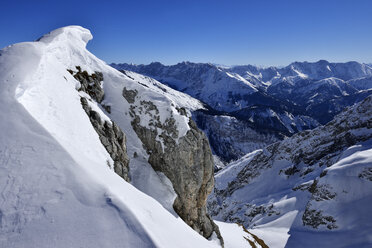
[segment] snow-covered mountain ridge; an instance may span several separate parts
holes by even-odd
[[[0,112],[1,118],[0,161],[0,183],[1,187],[0,210],[0,247],[220,247],[219,228],[205,211],[206,198],[214,185],[212,155],[205,137],[190,120],[190,111],[203,107],[200,102],[147,77],[134,73],[124,75],[111,67],[86,50],[86,44],[92,37],[90,31],[78,26],[71,26],[55,30],[34,42],[19,43],[5,48],[0,52]],[[254,237],[235,225],[218,223],[224,236],[226,247],[237,247],[257,241]],[[204,151],[196,154],[194,149]],[[162,167],[156,159],[161,159]]]
[[[234,122],[239,122],[238,127],[249,127],[256,136],[264,135],[270,137],[266,140],[278,140],[302,130],[311,129],[321,124],[325,124],[346,107],[362,100],[372,93],[372,66],[355,62],[341,63],[330,63],[324,60],[313,63],[303,62],[296,62],[282,68],[272,67],[262,68],[250,65],[229,67],[210,64],[183,62],[169,67],[157,62],[146,65],[120,64],[110,64],[116,68],[122,70],[136,71],[154,78],[177,90],[184,92],[206,104],[209,111],[203,111],[199,114],[197,123],[208,135],[214,153],[222,158],[225,162],[236,159],[248,152],[253,151],[253,144],[257,144],[256,148],[264,148],[268,143],[253,139],[248,135],[243,138],[235,137],[233,138],[247,140],[244,144],[238,145],[228,141],[231,136],[226,136],[216,141],[216,137],[223,135],[219,129],[211,128],[217,124],[216,119],[224,118],[224,116],[233,117]]]
[[[184,62],[170,66],[165,66],[158,62],[155,62],[148,65],[118,64],[110,64],[117,69],[135,71],[155,78],[163,82],[204,102],[214,109],[220,111],[231,112],[243,109],[248,106],[257,104],[251,95],[260,91],[267,92],[271,95],[280,94],[274,89],[279,84],[288,86],[287,93],[297,89],[297,95],[306,94],[311,90],[328,85],[327,87],[335,87],[339,90],[341,94],[349,94],[348,90],[366,90],[372,88],[372,82],[368,81],[363,85],[358,85],[354,80],[365,78],[368,80],[372,75],[372,66],[356,62],[338,63],[333,63],[323,60],[314,63],[304,62],[295,62],[285,67],[281,68],[274,67],[262,68],[250,65],[242,66],[227,67],[210,64]],[[311,85],[308,85],[307,81],[311,81]],[[351,88],[345,90],[345,86]],[[309,96],[305,99],[309,100]]]

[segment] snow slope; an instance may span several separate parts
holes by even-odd
[[[209,209],[212,216],[218,220],[244,224],[248,228],[252,228],[251,232],[261,236],[270,247],[370,247],[372,243],[371,229],[372,231],[370,206],[372,201],[372,95],[361,102],[346,109],[325,126],[319,127],[313,130],[299,133],[291,137],[250,154],[235,162],[220,171],[216,174],[215,193],[209,197]]]

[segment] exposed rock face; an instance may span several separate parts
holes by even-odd
[[[125,180],[129,182],[130,181],[129,174],[129,159],[127,153],[126,142],[126,138],[124,134],[118,126],[114,122],[110,123],[107,121],[102,121],[98,113],[90,108],[87,99],[82,97],[81,102],[83,108],[89,117],[89,118],[99,137],[101,142],[107,151],[110,155],[114,162],[114,171]]]
[[[134,103],[135,98],[138,93],[138,91],[136,90],[128,90],[126,89],[128,88],[124,87],[122,94],[125,99],[130,103]]]
[[[103,80],[103,74],[100,72],[96,72],[90,75],[89,75],[87,71],[82,71],[80,66],[76,66],[77,72],[71,71],[73,70],[68,70],[74,77],[74,78],[80,82],[81,86],[82,87],[78,90],[83,91],[90,95],[91,97],[99,103],[101,103],[104,97],[104,91],[101,85],[101,83]]]
[[[213,160],[208,141],[204,134],[198,129],[193,121],[189,119],[189,129],[183,137],[178,138],[179,132],[176,125],[176,121],[172,116],[163,122],[160,121],[159,111],[156,105],[150,101],[141,100],[139,105],[130,105],[130,114],[133,119],[131,123],[134,130],[142,142],[149,156],[148,161],[155,170],[164,173],[170,180],[177,195],[173,205],[173,208],[182,219],[195,230],[208,239],[214,231],[224,244],[218,228],[206,212],[206,200],[213,188],[214,183],[213,170]],[[137,92],[124,88],[123,93],[124,98],[130,103],[134,102]],[[141,125],[141,119],[144,115],[148,115],[151,119],[147,127]],[[179,113],[185,115],[185,111],[180,108]]]
[[[129,158],[127,154],[126,142],[126,138],[120,127],[113,122],[111,124],[107,121],[102,121],[100,115],[90,107],[87,99],[81,96],[81,103],[84,110],[87,114],[94,128],[99,136],[101,142],[111,157],[114,162],[113,168],[115,172],[125,180],[129,182],[130,181],[129,174]],[[68,70],[81,85],[79,91],[84,91],[94,100],[98,103],[101,103],[104,97],[104,91],[101,85],[103,78],[103,74],[100,72],[96,72],[90,75],[89,75],[87,71],[82,71],[80,66],[76,66],[77,72],[70,70]],[[102,106],[109,112],[110,112],[110,106]]]

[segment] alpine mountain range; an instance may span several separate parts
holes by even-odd
[[[183,62],[169,67],[157,62],[148,65],[118,64],[110,64],[124,73],[126,70],[133,71],[152,77],[172,88],[185,93],[201,101],[206,109],[195,111],[194,118],[199,127],[206,133],[213,151],[224,163],[233,161],[252,151],[262,148],[273,142],[281,140],[303,130],[312,129],[320,125],[324,125],[331,120],[346,107],[362,100],[372,93],[372,66],[356,62],[336,63],[321,60],[315,63],[303,62],[295,62],[285,67],[269,67],[265,68],[249,65],[231,67],[214,65],[210,63],[199,63]]]

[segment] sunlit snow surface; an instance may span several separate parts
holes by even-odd
[[[306,190],[293,190],[294,186],[311,185],[314,181],[308,176],[298,177],[294,176],[288,177],[279,172],[288,165],[288,161],[284,160],[275,162],[271,168],[261,171],[261,175],[236,190],[224,200],[224,208],[216,218],[223,219],[230,211],[236,211],[233,216],[239,216],[244,220],[246,213],[244,209],[240,212],[236,210],[246,205],[265,206],[273,206],[273,213],[269,215],[256,215],[251,221],[249,231],[257,235],[264,240],[269,247],[370,247],[372,243],[371,225],[372,215],[370,208],[372,201],[372,172],[372,141],[369,140],[347,148],[339,155],[336,162],[325,169],[327,176],[316,177],[318,185],[326,185],[328,190],[335,195],[334,199],[322,200],[311,199],[311,194]],[[218,172],[216,176],[216,188],[220,190],[225,188],[237,177],[239,172],[254,158],[256,151],[229,165],[224,169]],[[323,225],[316,228],[303,225],[302,216],[309,201],[312,209],[321,210],[324,216],[332,216],[336,221],[337,228],[330,230]],[[370,133],[371,130],[360,128],[357,133]],[[314,170],[321,170],[317,165]],[[360,120],[365,117],[359,116]],[[364,172],[365,177],[361,176]]]

